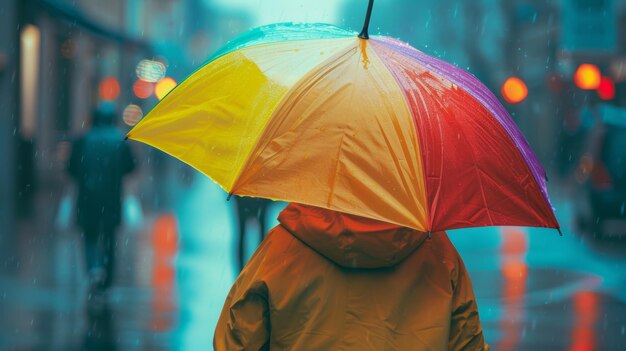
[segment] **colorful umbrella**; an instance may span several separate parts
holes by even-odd
[[[274,24],[251,30],[226,45],[211,60],[176,87],[128,134],[128,138],[149,144],[187,163],[211,178],[231,194],[260,197],[312,205],[393,223],[425,231],[435,231],[466,227],[501,225],[559,227],[547,195],[544,171],[516,125],[496,97],[472,75],[457,67],[425,54],[396,39],[380,36],[368,37],[367,30],[372,3],[362,34],[323,24]]]

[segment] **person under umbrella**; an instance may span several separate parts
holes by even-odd
[[[292,203],[278,217],[280,224],[271,231],[243,270],[227,297],[215,331],[214,350],[487,350],[470,279],[462,260],[445,233],[432,233],[432,239],[428,239],[428,234],[404,227],[329,210]]]
[[[364,28],[360,35],[331,25],[279,23],[256,28],[227,44],[213,58],[174,89],[127,136],[154,146],[188,163],[210,177],[232,195],[267,198],[291,203],[236,280],[224,305],[213,341],[216,350],[292,349],[303,350],[487,350],[468,273],[444,231],[452,229],[503,225],[560,228],[547,195],[545,172],[509,114],[494,95],[467,71],[428,55],[396,39],[383,36],[369,37],[367,31],[373,0],[370,0]]]

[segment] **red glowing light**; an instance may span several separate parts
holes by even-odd
[[[99,93],[101,100],[106,101],[110,101],[115,100],[119,96],[120,90],[120,86],[118,80],[114,77],[107,77],[100,82],[99,89]]]
[[[153,261],[152,284],[153,288],[151,330],[161,332],[171,329],[172,321],[171,316],[176,308],[173,297],[174,286],[176,278],[176,271],[172,264],[172,260],[177,251],[178,245],[178,227],[176,218],[174,215],[166,213],[157,217],[154,223],[152,238],[152,244],[154,252]]]
[[[505,278],[509,280],[525,280],[528,274],[528,265],[521,261],[517,261],[511,260],[513,261],[506,262],[502,264],[502,272]]]
[[[153,92],[154,88],[154,84],[140,79],[137,79],[133,85],[133,91],[136,96],[141,99],[145,99],[151,96]]]
[[[528,248],[528,239],[526,234],[521,230],[514,228],[506,228],[503,232],[506,238],[502,244],[501,250],[503,254],[508,255],[522,255],[527,252]]]
[[[603,100],[611,100],[615,98],[615,84],[613,80],[611,78],[603,76],[604,77],[601,77],[600,83],[597,89],[598,96]]]
[[[500,328],[503,332],[503,336],[496,345],[495,349],[504,351],[517,349],[524,326],[521,322],[524,311],[524,298],[526,294],[526,289],[528,274],[528,267],[525,257],[528,247],[528,240],[527,235],[524,231],[513,228],[508,228],[503,231],[503,241],[501,247],[503,284],[502,291],[503,297],[507,302],[504,308],[504,318],[501,319]]]
[[[595,292],[589,291],[580,291],[575,293],[573,297],[574,301],[575,315],[574,323],[571,336],[572,344],[569,351],[592,351],[597,350],[596,345],[597,338],[595,329],[598,321],[598,313],[599,297]]]
[[[177,220],[172,214],[165,214],[160,216],[155,220],[153,232],[153,245],[155,253],[158,257],[170,257],[174,256],[177,250],[178,237]]]

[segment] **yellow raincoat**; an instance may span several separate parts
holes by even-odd
[[[433,234],[431,239],[424,233],[390,224],[322,209],[291,203],[279,216],[280,225],[272,229],[239,276],[226,299],[215,333],[214,346],[215,350],[425,350],[489,350],[485,343],[469,276],[460,257],[444,232]]]

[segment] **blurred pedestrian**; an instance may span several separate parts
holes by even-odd
[[[254,221],[258,224],[259,230],[259,242],[263,241],[265,232],[267,231],[265,218],[268,205],[271,201],[266,199],[249,197],[244,197],[234,196],[234,201],[237,212],[238,226],[238,236],[237,267],[240,272],[245,264],[245,237],[247,225],[250,221]]]
[[[280,225],[272,229],[237,279],[226,300],[215,332],[214,347],[218,350],[487,350],[470,279],[461,258],[444,232],[433,233],[430,240],[428,234],[400,226],[328,210],[291,203],[279,216]]]
[[[88,133],[73,142],[67,169],[78,185],[78,194],[76,206],[76,213],[77,223],[82,231],[86,260],[86,266],[90,281],[90,289],[105,290],[111,286],[114,272],[115,232],[121,221],[121,217],[123,186],[123,177],[134,170],[135,162],[129,145],[123,141],[124,135],[115,125],[115,113],[99,110],[94,113],[92,128]]]
[[[100,305],[93,305],[88,309],[87,314],[86,328],[84,330],[83,341],[81,351],[113,351],[117,350],[116,340],[118,340],[115,330],[115,326],[112,308],[107,304]]]

